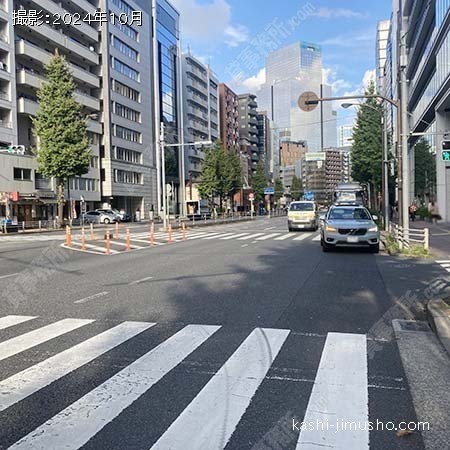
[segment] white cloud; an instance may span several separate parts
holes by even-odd
[[[322,80],[323,84],[330,85],[332,88],[334,96],[342,94],[345,90],[351,89],[352,85],[351,83],[343,79],[338,77],[338,74],[336,69],[328,67],[322,69]]]
[[[241,25],[231,23],[231,7],[226,0],[213,0],[208,3],[200,3],[199,0],[171,0],[171,3],[180,11],[181,23],[181,33],[184,41],[193,41],[205,43],[224,41],[231,47],[235,47],[248,39],[248,29]]]
[[[232,78],[227,84],[237,93],[241,93],[248,92],[256,93],[266,81],[266,73],[265,68],[261,68],[257,74],[247,78],[244,78],[244,74],[240,73]]]
[[[338,35],[324,40],[321,43],[322,46],[327,46],[344,47],[348,48],[352,47],[361,48],[361,45],[373,43],[375,39],[375,32],[371,30],[364,32],[360,33],[344,34]]]
[[[233,25],[229,24],[226,28],[224,32],[225,36],[225,41],[229,47],[237,47],[242,43],[248,41],[249,36],[249,32],[248,28],[242,25]]]
[[[340,18],[349,19],[363,19],[368,17],[367,13],[364,13],[345,8],[331,8],[323,7],[318,9],[311,13],[311,16],[323,19],[336,19]]]

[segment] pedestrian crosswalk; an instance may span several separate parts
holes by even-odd
[[[129,321],[106,323],[107,329],[92,335],[97,320],[67,318],[48,323],[40,317],[12,315],[0,318],[0,330],[8,330],[8,337],[18,327],[16,335],[0,342],[0,414],[7,415],[10,408],[14,408],[14,414],[22,424],[12,437],[4,427],[0,432],[0,448],[5,448],[2,438],[13,449],[79,449],[92,439],[110,438],[115,429],[109,424],[134,412],[131,406],[167,377],[181,377],[180,383],[189,383],[193,373],[179,370],[187,358],[204,354],[204,346],[231,345],[230,352],[190,395],[173,421],[166,426],[153,441],[143,442],[140,447],[156,450],[223,449],[232,439],[240,423],[254,404],[263,405],[269,389],[272,396],[277,388],[266,383],[268,375],[294,347],[287,342],[298,334],[286,329],[258,328],[246,330],[239,342],[230,341],[225,337],[233,331],[219,325],[182,324],[153,345],[141,337],[158,329],[158,323]],[[306,409],[300,412],[308,422],[325,422],[330,419],[366,423],[369,419],[369,392],[366,336],[361,334],[330,333],[307,337],[323,342],[322,354],[312,384],[307,380],[309,400]],[[319,428],[297,431],[293,428],[298,450],[320,447],[369,450],[369,433],[366,428],[356,432],[336,434],[334,429]],[[105,380],[97,384],[86,379],[87,370],[79,375],[89,390],[79,392],[79,386],[70,375],[82,370],[108,354],[113,368],[114,350],[132,343],[139,340],[139,354],[127,353],[125,363],[118,364]],[[25,358],[19,371],[2,377],[2,366],[11,357],[39,347],[41,358]],[[21,408],[22,401],[31,401],[42,392],[46,392],[47,409],[35,409],[38,416],[31,419],[27,407]],[[90,328],[88,338],[67,347],[67,335]],[[57,382],[60,388],[66,379],[65,388],[71,401],[66,404],[51,392]],[[163,406],[176,411],[177,397],[170,398],[170,391]],[[55,353],[59,339],[65,338],[63,351]],[[139,423],[146,423],[145,415],[152,409],[142,409]],[[297,348],[293,357],[301,360],[302,348]],[[42,350],[46,343],[54,349],[48,353]],[[20,334],[20,329],[25,326],[28,331]],[[122,442],[126,442],[126,436],[121,436]],[[61,406],[55,410],[53,403]]]
[[[450,260],[438,260],[440,261],[436,261],[442,268],[448,272],[450,272]]]

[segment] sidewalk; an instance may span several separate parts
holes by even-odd
[[[450,259],[450,223],[439,223],[436,225],[426,221],[416,219],[414,222],[410,221],[410,227],[416,229],[420,229],[429,228],[430,232],[430,245],[431,251],[433,255],[442,259]]]

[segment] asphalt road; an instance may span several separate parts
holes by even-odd
[[[319,445],[347,449],[420,449],[427,448],[421,432],[398,438],[395,430],[309,431],[294,429],[304,420],[347,420],[397,423],[435,420],[418,414],[417,401],[409,382],[391,324],[392,319],[424,321],[423,300],[443,293],[448,273],[433,261],[414,261],[356,251],[322,252],[316,233],[287,233],[286,218],[266,219],[189,231],[187,241],[108,256],[61,249],[62,237],[0,240],[0,450],[17,443],[13,448],[158,449],[313,449]]]

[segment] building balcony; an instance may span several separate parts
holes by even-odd
[[[6,120],[0,119],[0,129],[4,129],[11,130],[12,128],[12,122],[11,122],[8,120]]]
[[[45,78],[30,71],[25,69],[22,69],[17,72],[16,76],[17,84],[29,86],[33,88],[38,89],[43,81],[45,81]],[[98,111],[100,110],[100,101],[96,98],[89,95],[81,91],[77,90],[73,93],[75,98],[79,103],[88,108]]]
[[[94,15],[97,9],[96,7],[86,0],[77,0],[76,2],[76,6],[81,9],[87,13],[89,13],[92,15]],[[63,5],[65,4],[69,4],[73,7],[74,2],[71,0],[62,0]]]
[[[39,48],[39,47],[27,41],[21,39],[16,42],[16,54],[30,58],[42,64],[48,64],[52,56],[52,54]],[[100,81],[98,76],[69,63],[69,67],[75,80],[86,84],[96,88],[100,88]]]
[[[88,120],[87,125],[87,131],[98,134],[102,134],[103,132],[103,130],[102,123],[99,122],[95,120]]]
[[[195,160],[199,160],[203,161],[205,156],[204,152],[194,147],[189,147],[188,150],[187,154],[189,158],[190,159]]]
[[[39,8],[47,11],[52,14],[59,14],[61,18],[66,14],[72,15],[69,11],[61,7],[56,3],[50,0],[32,0]],[[86,37],[95,42],[98,42],[99,38],[99,32],[92,27],[81,21],[82,22],[76,25],[72,23],[71,27],[79,33],[83,33]],[[79,1],[77,0],[74,4],[83,8],[83,6],[89,9],[92,14],[95,12],[95,8],[90,4],[84,0]]]
[[[187,86],[192,88],[205,94],[206,96],[207,90],[207,86],[206,86],[194,79],[189,77],[186,77],[186,84]]]
[[[38,103],[35,101],[24,97],[20,97],[18,100],[17,105],[19,115],[20,114],[24,114],[32,116],[35,116],[38,110]]]

